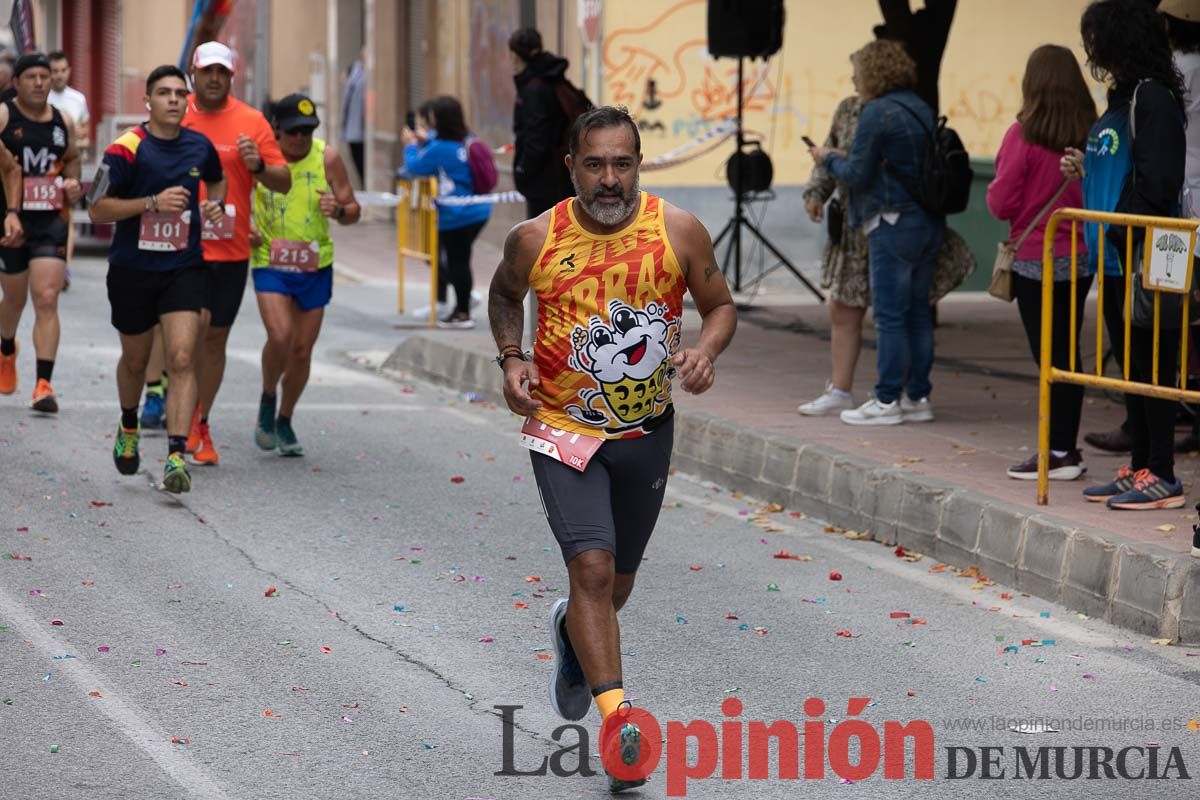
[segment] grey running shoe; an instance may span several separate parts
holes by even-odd
[[[566,627],[567,598],[556,600],[550,612],[551,641],[557,665],[550,686],[550,701],[555,712],[564,719],[574,721],[582,720],[587,714],[592,702],[591,692],[569,639]]]

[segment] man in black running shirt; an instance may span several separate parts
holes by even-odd
[[[55,414],[59,407],[50,383],[60,336],[57,302],[65,277],[68,224],[66,211],[80,196],[80,157],[75,144],[74,121],[47,102],[51,84],[49,59],[43,53],[28,53],[19,58],[14,68],[17,96],[0,105],[0,141],[14,157],[24,173],[19,211],[25,241],[17,247],[0,246],[0,285],[3,289],[3,299],[0,303],[0,393],[10,394],[15,391],[16,332],[27,296],[32,298],[35,313],[34,338],[37,378],[31,404],[36,411]],[[18,209],[6,204],[5,216]]]

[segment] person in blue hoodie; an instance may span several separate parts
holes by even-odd
[[[466,197],[474,194],[472,176],[468,160],[468,131],[461,102],[451,96],[438,96],[430,102],[429,111],[434,127],[434,132],[428,131],[419,119],[416,131],[406,127],[402,133],[404,144],[404,171],[411,176],[437,176],[439,185],[438,222],[440,249],[440,269],[445,270],[456,296],[456,307],[438,323],[440,327],[471,328],[475,326],[470,314],[471,291],[473,282],[470,264],[473,243],[489,219],[491,203],[454,204],[441,202],[440,198]]]
[[[1087,210],[1167,217],[1178,217],[1184,181],[1186,147],[1183,79],[1174,62],[1166,32],[1152,5],[1140,0],[1096,0],[1084,11],[1080,30],[1093,77],[1108,84],[1108,108],[1089,133],[1086,152],[1069,148],[1061,162],[1064,176],[1083,179],[1083,204]],[[1176,509],[1186,504],[1183,486],[1174,473],[1174,430],[1176,402],[1131,394],[1125,396],[1132,463],[1121,467],[1112,482],[1084,490],[1085,499],[1119,510]],[[1124,264],[1126,227],[1107,226],[1102,247],[1098,224],[1084,224],[1090,272],[1097,272],[1099,254],[1104,251],[1104,317],[1109,338],[1121,364],[1124,351],[1124,269],[1134,268],[1136,284],[1141,266]],[[1163,295],[1157,363],[1160,384],[1176,386],[1181,338],[1179,304]],[[1151,383],[1154,363],[1153,329],[1131,311],[1129,381]],[[1134,228],[1133,253],[1141,252],[1144,230]]]

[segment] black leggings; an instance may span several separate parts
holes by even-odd
[[[1052,450],[1070,452],[1075,449],[1081,420],[1084,391],[1082,386],[1066,383],[1053,383],[1051,389],[1050,446]],[[1012,276],[1013,289],[1020,315],[1035,362],[1040,365],[1041,343],[1042,281],[1022,277],[1014,272]],[[1069,281],[1055,281],[1053,287],[1053,308],[1052,366],[1064,370],[1069,369],[1070,343],[1070,306],[1071,286]],[[1077,369],[1082,369],[1079,342],[1086,299],[1092,284],[1092,277],[1078,279],[1076,289],[1077,303],[1075,360]]]
[[[438,302],[445,302],[447,298],[447,286],[453,284],[456,294],[456,311],[470,313],[470,295],[474,284],[471,269],[471,252],[473,243],[486,223],[487,220],[464,227],[439,231],[440,249],[440,263],[438,273]]]
[[[1125,395],[1129,432],[1132,438],[1131,466],[1134,471],[1146,469],[1163,480],[1174,482],[1174,432],[1178,402],[1130,394]],[[1131,326],[1131,349],[1130,380],[1151,384],[1153,359],[1153,330]],[[1160,331],[1158,385],[1178,387],[1178,360],[1181,341],[1181,331],[1164,329]]]
[[[1125,281],[1124,276],[1103,276],[1104,301],[1102,310],[1106,332],[1116,365],[1118,376],[1123,378],[1124,362],[1124,303]],[[1127,434],[1132,436],[1131,427],[1132,423],[1127,403],[1127,415],[1120,428]],[[1131,349],[1131,375],[1133,367],[1133,353]]]

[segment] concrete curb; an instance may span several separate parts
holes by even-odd
[[[869,531],[872,539],[919,552],[959,568],[976,564],[992,579],[1139,633],[1189,643],[1200,643],[1200,562],[1151,545],[1123,543],[1105,531],[1077,525],[1069,520],[1028,510],[942,481],[873,463],[825,446],[773,438],[727,420],[697,413],[677,413],[673,464],[683,471],[853,530]],[[503,404],[501,373],[477,340],[438,333],[412,335],[396,348],[381,368],[384,373],[407,373]]]

